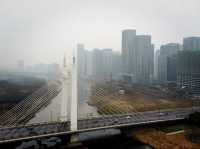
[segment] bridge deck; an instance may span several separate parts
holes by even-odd
[[[190,114],[196,111],[200,111],[200,108],[194,108],[178,109],[174,110],[154,111],[140,113],[138,114],[134,114],[114,115],[98,117],[78,120],[78,130],[76,131],[70,131],[70,122],[57,122],[38,124],[29,125],[21,126],[7,127],[0,128],[0,143],[29,139],[34,138],[41,138],[47,136],[55,136],[59,135],[76,133],[101,129],[113,128],[122,127],[133,126],[137,126],[163,122],[180,120],[185,118]]]

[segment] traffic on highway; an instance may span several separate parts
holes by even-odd
[[[70,123],[69,121],[65,122],[56,122],[37,124],[28,125],[12,127],[4,127],[0,128],[0,143],[1,143],[24,140],[34,138],[40,138],[48,136],[57,136],[63,134],[69,134],[90,131],[111,128],[118,128],[122,127],[133,126],[148,125],[148,124],[179,120],[187,118],[190,114],[195,112],[200,111],[200,107],[192,107],[194,108],[177,109],[173,109],[152,111],[144,112],[132,113],[120,115],[111,115],[107,116],[93,117],[86,119],[82,119],[78,120],[78,130],[76,131],[70,131]]]

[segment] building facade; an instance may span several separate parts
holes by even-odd
[[[133,73],[135,72],[136,64],[137,51],[136,48],[136,30],[124,30],[122,33],[122,61],[123,73]]]
[[[158,57],[158,79],[159,83],[164,84],[165,84],[169,81],[173,81],[172,78],[176,79],[175,75],[174,77],[171,76],[174,74],[176,74],[176,63],[174,63],[175,61],[176,56],[174,55],[178,54],[176,53],[182,49],[182,46],[180,44],[176,43],[168,43],[170,44],[162,45],[160,48],[160,53]],[[176,81],[177,80],[173,80],[174,81]]]
[[[186,37],[188,38],[184,38],[183,41],[183,50],[200,50],[200,37]]]
[[[94,80],[99,81],[108,81],[114,78],[120,73],[121,63],[121,59],[120,55],[119,55],[112,51],[112,49],[94,49],[92,52],[92,75]]]
[[[154,58],[154,79],[157,80],[158,80],[158,59],[160,54],[160,50],[156,50]]]
[[[179,89],[186,88],[187,90],[188,91],[193,94],[200,94],[200,37],[188,37],[183,39],[183,51],[179,52],[177,58],[177,85]]]
[[[200,51],[197,50],[195,51],[184,50],[184,51],[179,52],[177,58],[177,86],[179,89],[186,88],[187,88],[187,90],[193,94],[200,94]]]
[[[136,35],[136,30],[124,30],[122,33],[122,71],[123,75],[129,76],[132,78],[132,82],[146,84],[150,83],[153,78],[154,64],[154,47],[152,43],[151,42],[151,36],[147,35]]]
[[[83,77],[86,76],[87,72],[86,73],[87,69],[87,61],[86,52],[85,48],[83,44],[78,44],[77,47],[77,61],[78,71],[78,75],[79,77]]]

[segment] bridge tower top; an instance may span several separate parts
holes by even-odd
[[[76,131],[77,129],[77,103],[78,99],[77,101],[78,95],[78,76],[77,72],[78,70],[77,59],[78,61],[77,53],[77,49],[75,49],[73,58],[72,71],[72,90],[71,105],[70,107],[71,109],[70,113],[71,117],[70,115],[71,121],[71,131]]]

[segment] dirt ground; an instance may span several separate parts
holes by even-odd
[[[191,142],[191,141],[186,138],[185,132],[180,133],[171,135],[167,135],[166,133],[152,129],[148,129],[150,130],[142,130],[138,131],[133,135],[136,139],[140,140],[140,141],[150,145],[156,149],[200,149],[200,144],[196,144]]]
[[[89,104],[96,106],[101,111],[106,111],[111,112],[112,110],[116,112],[118,111],[127,112],[136,112],[134,111],[141,112],[146,111],[157,110],[173,108],[180,108],[189,107],[193,106],[193,104],[190,100],[186,100],[178,99],[166,92],[156,89],[149,88],[145,87],[135,87],[127,89],[125,89],[125,94],[121,95],[119,94],[117,89],[112,89],[105,87],[101,87],[101,92],[102,93],[97,93],[100,92],[99,90],[97,90],[93,91],[93,93],[90,99]]]

